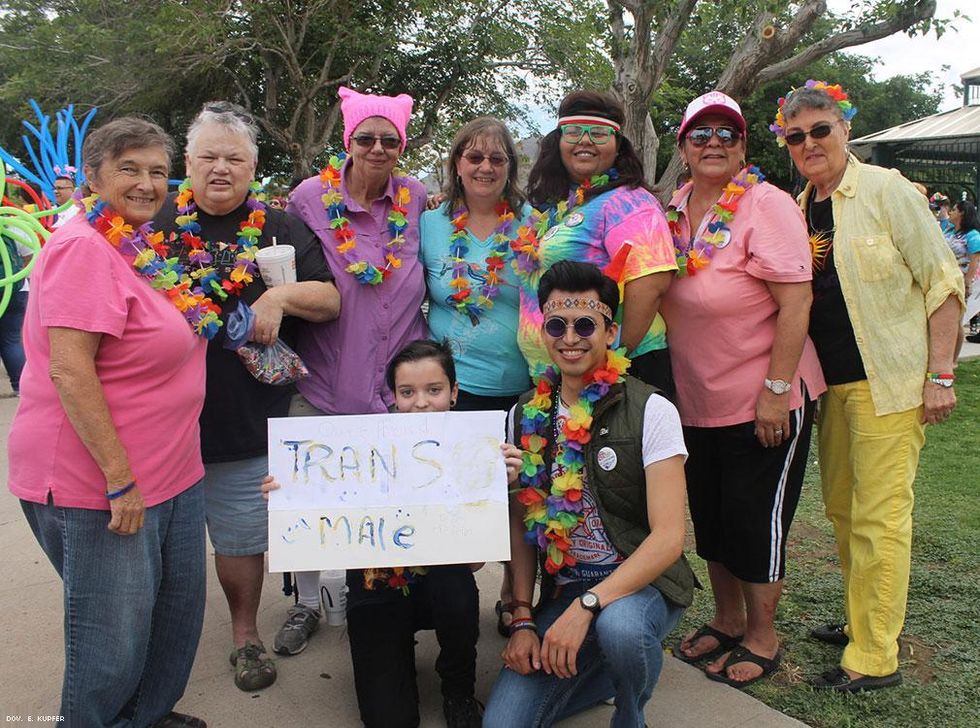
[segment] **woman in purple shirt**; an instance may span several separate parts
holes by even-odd
[[[344,144],[348,154],[335,156],[319,174],[297,185],[286,209],[301,218],[319,238],[341,296],[341,315],[331,322],[309,325],[300,334],[297,348],[311,375],[300,382],[290,410],[290,416],[343,415],[386,413],[395,403],[384,376],[389,361],[411,341],[427,338],[427,328],[420,309],[425,293],[424,269],[419,259],[419,218],[426,204],[426,193],[419,180],[392,174],[403,149],[414,100],[404,93],[396,97],[365,95],[341,86],[339,91],[344,124]],[[288,656],[302,651],[319,624],[319,572],[296,573],[299,600],[275,639],[275,652]]]

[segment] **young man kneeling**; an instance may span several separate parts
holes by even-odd
[[[695,579],[683,555],[685,493],[684,462],[686,454],[678,412],[656,389],[624,374],[629,360],[610,348],[617,338],[618,287],[593,265],[563,261],[543,274],[538,291],[545,342],[554,365],[515,406],[508,421],[510,439],[524,449],[520,486],[511,503],[511,534],[515,613],[501,671],[492,690],[484,719],[484,727],[546,726],[614,697],[613,726],[644,726],[643,710],[657,682],[663,661],[662,641],[691,603]],[[531,606],[538,559],[543,564],[541,602],[532,612]]]

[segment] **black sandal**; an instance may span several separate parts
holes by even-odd
[[[494,608],[497,618],[497,632],[503,637],[510,638],[510,623],[504,621],[504,614],[510,615],[511,621],[513,620],[512,605],[511,603],[504,604],[501,600],[498,600]]]
[[[723,683],[736,688],[742,689],[772,674],[779,666],[782,656],[781,649],[771,658],[767,658],[752,652],[743,646],[739,645],[733,649],[718,673],[705,671],[705,675],[711,680]],[[755,677],[742,681],[731,678],[726,672],[730,666],[744,662],[755,664],[762,668],[762,672]]]
[[[734,636],[728,635],[704,623],[688,640],[691,647],[703,638],[711,637],[718,641],[718,646],[713,650],[694,656],[688,656],[682,650],[683,639],[678,643],[673,652],[674,656],[688,664],[696,664],[700,662],[713,660],[737,646],[743,637],[742,635]]]

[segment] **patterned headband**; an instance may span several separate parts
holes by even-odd
[[[608,126],[618,133],[621,129],[621,125],[613,120],[601,116],[582,114],[574,114],[559,118],[557,124],[558,128],[564,125],[591,125]]]
[[[848,95],[842,88],[840,84],[830,85],[823,81],[810,79],[806,81],[804,88],[813,89],[824,92],[836,102],[842,114],[843,120],[849,122],[858,111],[848,99]],[[778,110],[773,124],[769,128],[776,135],[778,146],[786,146],[785,137],[786,121],[782,111],[785,104],[797,89],[791,89],[786,95],[778,100]]]
[[[612,311],[609,306],[595,299],[575,298],[565,298],[549,301],[543,306],[542,312],[546,315],[560,309],[586,308],[597,312],[609,320],[613,319]]]

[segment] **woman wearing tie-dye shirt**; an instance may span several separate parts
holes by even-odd
[[[538,225],[539,241],[516,251],[515,265],[521,274],[522,290],[518,342],[535,377],[551,363],[541,336],[542,315],[537,304],[536,291],[541,275],[560,259],[594,263],[620,283],[623,302],[618,318],[621,328],[621,345],[625,346],[632,361],[630,373],[672,395],[673,384],[666,347],[665,325],[658,311],[661,296],[670,285],[676,265],[669,229],[658,201],[644,185],[642,165],[628,139],[619,131],[624,117],[622,105],[607,93],[579,91],[567,95],[560,105],[557,127],[542,139],[540,155],[529,176],[528,197],[531,204],[543,213]]]

